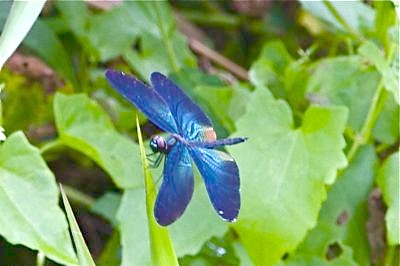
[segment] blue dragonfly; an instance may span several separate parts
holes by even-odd
[[[172,223],[182,215],[192,197],[194,186],[194,181],[192,165],[193,160],[203,178],[210,199],[215,210],[222,219],[232,222],[236,221],[240,207],[240,189],[239,170],[237,164],[231,156],[213,148],[236,144],[244,141],[248,138],[241,137],[222,139],[217,140],[211,121],[201,109],[175,84],[165,76],[157,72],[151,74],[152,89],[137,79],[122,72],[107,70],[105,75],[109,83],[121,94],[147,116],[151,122],[163,131],[169,133],[168,137],[156,136],[151,138],[150,147],[153,151],[166,155],[163,172],[163,180],[154,207],[154,214],[157,221],[160,225],[166,226]]]

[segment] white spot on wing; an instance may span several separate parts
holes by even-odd
[[[218,151],[216,151],[221,159],[225,161],[234,161],[234,160],[231,156],[224,152]]]

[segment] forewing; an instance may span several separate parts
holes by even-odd
[[[240,187],[239,172],[237,165],[233,158],[224,152],[204,148],[194,147],[190,149],[190,153],[202,176],[211,201],[218,214],[224,219],[233,222],[237,217],[240,207],[240,195],[239,191]]]
[[[167,104],[159,94],[155,90],[151,89],[142,82],[131,76],[124,74],[126,73],[111,70],[107,70],[105,75],[109,83],[121,94],[141,111],[147,116],[149,120],[163,131],[173,133],[179,133],[175,120]]]
[[[154,209],[155,218],[159,224],[165,226],[170,224],[182,215],[188,204],[192,196],[193,192],[194,181],[190,155],[187,149],[179,142],[177,142],[174,147],[172,147],[166,158],[163,173],[163,181],[158,194],[157,197]]]
[[[212,123],[206,115],[179,87],[166,77],[158,72],[154,72],[151,76],[151,82],[154,88],[163,98],[169,107],[177,123],[179,132],[181,135],[190,140],[199,140],[203,138],[203,132],[209,128],[212,128]]]

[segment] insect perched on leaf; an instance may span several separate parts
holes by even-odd
[[[225,220],[232,222],[236,220],[240,207],[240,189],[239,171],[237,165],[232,157],[225,153],[214,149],[226,145],[231,145],[246,141],[245,137],[230,138],[217,140],[212,124],[205,114],[179,87],[166,77],[159,73],[155,72],[151,74],[151,82],[154,88],[150,88],[140,81],[133,77],[121,72],[107,70],[105,74],[108,81],[115,89],[145,114],[152,123],[162,130],[169,133],[169,137],[154,136],[149,143],[152,150],[166,155],[165,163],[163,171],[163,180],[156,201],[154,209],[155,218],[160,225],[169,225],[182,215],[193,194],[194,182],[191,159],[194,161],[204,180],[209,197],[217,213]]]

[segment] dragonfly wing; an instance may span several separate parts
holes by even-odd
[[[170,224],[182,215],[193,194],[194,181],[191,160],[188,150],[184,147],[182,143],[177,142],[167,155],[163,172],[163,181],[158,194],[157,197],[154,209],[155,218],[159,224],[165,226]]]
[[[109,83],[121,94],[141,111],[147,116],[149,120],[162,130],[166,132],[174,133],[178,133],[177,125],[168,105],[163,99],[155,90],[151,89],[143,83],[135,78],[122,72],[107,70],[105,75]]]
[[[199,140],[203,138],[203,131],[212,128],[212,123],[203,111],[174,83],[166,77],[158,72],[154,72],[151,76],[151,82],[154,88],[163,98],[169,107],[172,113],[175,118],[181,135],[190,140]]]
[[[190,153],[200,172],[203,178],[211,201],[218,214],[224,219],[233,222],[237,217],[240,207],[240,195],[239,191],[240,187],[239,172],[237,165],[233,158],[227,154],[223,152],[215,150],[197,147],[190,148]]]

